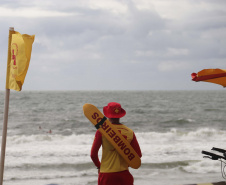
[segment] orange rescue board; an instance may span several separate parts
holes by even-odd
[[[114,147],[117,151],[124,159],[128,164],[131,168],[138,169],[141,165],[141,160],[137,153],[136,152],[132,147],[128,141],[123,137],[113,124],[111,124],[109,120],[100,112],[98,108],[91,104],[85,104],[83,107],[84,114],[91,122],[104,136]]]

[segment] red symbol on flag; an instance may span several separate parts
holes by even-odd
[[[15,43],[14,42],[11,46],[12,50],[11,51],[12,56],[13,66],[12,65],[13,69],[17,69],[17,65],[16,67],[17,63],[16,57],[18,54],[18,45]]]
[[[13,65],[16,65],[16,55],[14,53],[14,48],[12,51],[12,60],[14,60]]]

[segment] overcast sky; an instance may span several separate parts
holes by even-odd
[[[0,90],[5,90],[5,83],[9,26],[23,34],[36,34],[29,68],[23,88],[25,90],[170,90],[223,89],[221,86],[209,83],[192,83],[190,74],[206,68],[219,68],[226,69],[226,0],[220,0],[63,0],[10,0],[0,0]]]

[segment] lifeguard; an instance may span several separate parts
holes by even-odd
[[[98,169],[99,174],[98,179],[98,185],[115,185],[119,184],[128,185],[133,185],[134,180],[128,169],[128,164],[124,158],[120,155],[118,151],[115,150],[114,146],[107,140],[105,136],[103,136],[99,130],[97,130],[95,136],[91,151],[91,158]],[[130,144],[135,151],[140,157],[142,156],[139,144],[133,131],[133,130],[124,125],[120,123],[120,118],[126,115],[126,111],[121,107],[120,103],[112,102],[103,108],[104,114],[108,119],[117,129],[121,134],[128,142],[123,142],[116,134],[107,123],[103,121],[103,122],[100,126],[113,140],[120,148],[131,162],[134,158],[135,154],[132,153],[127,145]],[[98,152],[102,145],[102,158],[100,163],[98,156]],[[98,117],[99,117],[98,113],[94,113],[92,118],[97,120],[97,123],[99,123]]]

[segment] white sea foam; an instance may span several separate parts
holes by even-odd
[[[220,175],[221,171],[221,165],[219,161],[215,161],[209,160],[205,159],[207,160],[203,160],[198,162],[192,163],[191,162],[189,166],[180,167],[187,172],[192,173],[219,173]]]
[[[39,168],[52,165],[60,168],[62,164],[70,166],[70,164],[91,163],[90,155],[90,151],[94,136],[90,134],[88,135],[82,134],[80,135],[72,135],[68,136],[56,135],[35,135],[27,136],[23,135],[9,136],[7,140],[7,145],[6,168],[24,168],[35,167]],[[204,150],[210,151],[213,146],[216,147],[223,148],[224,146],[226,135],[226,131],[221,131],[214,129],[206,128],[202,128],[195,131],[185,132],[178,131],[177,129],[172,129],[168,132],[164,133],[153,132],[139,133],[135,133],[140,144],[143,155],[142,159],[142,163],[164,163],[180,161],[200,161],[200,163],[195,163],[191,162],[188,166],[182,168],[188,172],[208,172],[204,164],[208,164],[213,172],[218,172],[217,165],[206,159],[202,159],[201,151]]]

